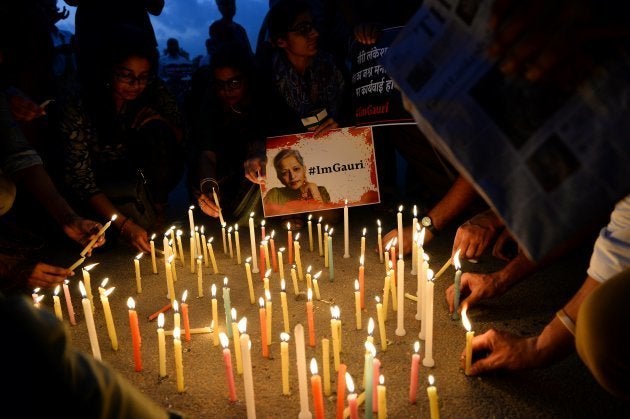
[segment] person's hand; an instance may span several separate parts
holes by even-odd
[[[504,280],[496,273],[487,274],[466,272],[461,275],[460,296],[465,297],[460,299],[460,307],[467,305],[469,308],[475,306],[479,301],[499,296],[506,292],[508,287],[507,281]],[[449,312],[453,313],[456,308],[459,312],[459,307],[454,308],[454,285],[450,285],[445,292],[447,302],[449,306]]]
[[[310,182],[306,181],[305,184],[306,189],[310,195],[314,200],[322,202],[324,200],[323,199],[319,191],[317,184]]]
[[[339,127],[338,123],[333,119],[331,118],[327,118],[319,125],[314,129],[313,133],[315,138],[319,137],[331,130]]]
[[[496,241],[492,252],[493,256],[504,261],[508,261],[514,258],[520,252],[519,247],[515,240],[509,231],[506,228],[499,236]]]
[[[62,284],[66,278],[73,275],[73,271],[71,271],[66,268],[50,265],[45,263],[39,262],[35,266],[28,279],[28,284],[29,288],[34,289],[34,288],[51,289],[58,285]]]
[[[488,372],[498,370],[517,370],[535,368],[540,366],[544,363],[536,348],[536,344],[537,338],[533,337],[526,338],[517,336],[508,332],[491,329],[481,335],[474,337],[472,342],[473,356],[473,362],[470,371],[470,375],[477,375]],[[465,357],[463,352],[460,361],[462,368],[464,367]]]
[[[491,241],[495,236],[499,227],[503,225],[493,211],[490,210],[479,213],[461,225],[458,229],[456,233],[452,249],[452,255],[454,255],[458,249],[461,249],[460,256],[466,259],[476,259],[483,253]]]
[[[121,234],[131,245],[139,251],[148,254],[151,250],[149,241],[148,234],[145,229],[138,225],[129,218],[124,225]]]
[[[22,94],[14,94],[9,96],[9,105],[13,117],[16,121],[25,122],[29,122],[46,114],[45,108],[36,103],[28,97]]]
[[[244,170],[246,178],[253,183],[258,184],[265,184],[266,172],[266,159],[258,157],[254,157],[249,159],[244,162]]]
[[[354,30],[354,34],[355,40],[362,44],[366,45],[370,45],[375,44],[380,36],[382,29],[381,25],[374,23],[360,23],[355,26]]]
[[[215,218],[219,217],[219,207],[217,207],[213,199],[202,193],[198,198],[198,204],[200,209],[207,215]]]
[[[89,243],[102,227],[102,225],[98,222],[75,216],[63,224],[63,229],[66,235],[70,238],[83,246],[87,245]],[[102,235],[95,243],[93,247],[94,248],[101,246],[105,243],[105,235]],[[89,257],[91,255],[91,251],[88,254]]]

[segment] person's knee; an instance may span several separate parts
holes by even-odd
[[[624,399],[630,400],[630,361],[627,356],[627,338],[623,332],[627,326],[627,320],[630,314],[630,307],[625,300],[630,293],[630,268],[604,283],[594,290],[584,301],[581,306],[576,323],[576,347],[578,354],[596,379],[609,393]]]

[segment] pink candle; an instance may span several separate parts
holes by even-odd
[[[419,368],[420,355],[419,354],[420,344],[417,340],[414,345],[414,352],[416,352],[412,355],[411,368],[410,384],[409,397],[409,402],[413,404],[416,403],[416,397],[418,384]]]
[[[191,339],[191,334],[190,330],[189,317],[188,305],[189,304],[185,303],[187,296],[187,290],[185,290],[182,296],[182,302],[181,306],[182,312],[182,317],[184,325],[185,337],[185,339],[188,343]]]
[[[142,361],[140,349],[141,344],[139,326],[137,314],[135,310],[135,302],[132,297],[129,297],[127,303],[129,310],[129,316],[130,326],[132,337],[133,352],[134,354],[135,371],[142,371]]]
[[[223,347],[223,358],[225,366],[226,378],[228,386],[229,392],[229,398],[231,402],[235,402],[237,400],[236,396],[236,392],[231,358],[231,352],[229,348],[229,339],[225,333],[221,332],[220,335],[220,340]]]
[[[365,309],[365,294],[364,273],[364,257],[363,254],[360,258],[360,264],[358,276],[359,286],[360,298],[361,310]]]
[[[68,286],[69,280],[65,279],[63,286],[64,295],[68,311],[70,324],[74,326],[76,323],[75,315]]]

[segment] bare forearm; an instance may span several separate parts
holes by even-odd
[[[478,196],[471,183],[467,181],[464,177],[459,176],[443,198],[430,210],[428,214],[432,219],[434,225],[438,230],[449,224],[455,218],[461,214]]]

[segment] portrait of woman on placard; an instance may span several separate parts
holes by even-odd
[[[325,204],[330,203],[330,197],[326,188],[308,180],[307,177],[307,169],[302,156],[298,150],[292,149],[282,149],[275,157],[273,161],[278,180],[283,184],[283,187],[275,187],[266,192],[264,199],[264,204],[267,211],[270,215],[304,211],[323,208]]]

